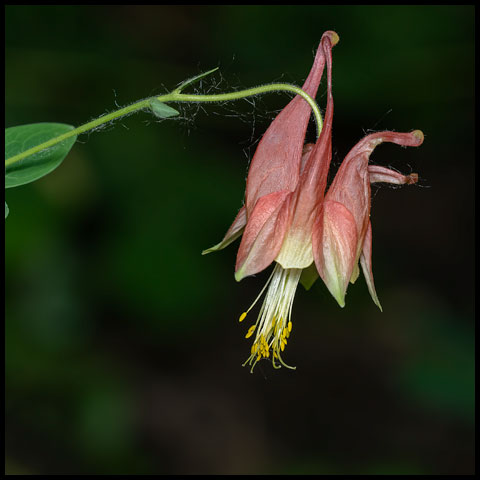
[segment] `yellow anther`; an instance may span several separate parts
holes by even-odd
[[[292,328],[292,323],[290,320],[288,323],[288,331],[291,332]]]
[[[284,351],[285,345],[285,344],[283,341],[281,344],[281,351]]]
[[[252,336],[255,330],[256,325],[252,325],[249,329],[245,337],[246,338],[248,338]]]
[[[245,318],[247,314],[247,312],[245,312],[241,314],[239,318],[239,322],[242,322]]]

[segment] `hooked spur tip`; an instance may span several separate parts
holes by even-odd
[[[332,31],[326,31],[324,34],[324,36],[328,36],[330,40],[332,47],[336,45],[339,41],[340,40],[338,35],[336,32]]]
[[[410,133],[418,140],[418,145],[422,144],[424,140],[424,135],[422,131],[420,130],[414,130],[414,131]]]
[[[409,185],[414,184],[418,182],[418,175],[417,173],[413,173],[407,176],[406,177],[406,184]]]

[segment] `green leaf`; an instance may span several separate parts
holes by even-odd
[[[185,88],[187,86],[209,75],[219,69],[219,67],[216,67],[216,68],[200,74],[189,79],[180,84],[180,86],[174,91],[179,92]]]
[[[179,112],[171,107],[160,101],[156,99],[150,100],[150,107],[153,114],[159,118],[166,118],[179,115]]]
[[[29,183],[34,181],[46,175],[59,166],[69,152],[76,140],[76,135],[48,148],[28,156],[13,163],[5,166],[5,188],[10,188]],[[58,123],[37,123],[12,127],[5,129],[5,161],[32,148],[70,131],[74,129],[72,126]]]
[[[7,204],[5,201],[5,219],[6,219],[9,213],[9,209]]]

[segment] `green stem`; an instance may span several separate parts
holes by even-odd
[[[24,151],[5,160],[5,167],[17,162],[29,156],[51,147],[69,138],[91,130],[127,114],[146,108],[149,104],[149,99],[145,99],[113,112],[100,117],[77,128],[59,136],[53,138],[43,143]]]
[[[165,102],[170,101],[203,102],[213,102],[230,101],[244,98],[249,96],[253,96],[265,93],[277,91],[287,91],[292,92],[304,98],[312,109],[317,125],[317,137],[319,136],[323,126],[322,116],[319,108],[315,101],[308,94],[298,87],[293,85],[280,83],[281,84],[270,84],[252,88],[236,92],[232,92],[224,94],[212,95],[195,95],[181,94],[177,90],[163,97],[158,97],[157,100]]]
[[[317,130],[317,136],[319,136],[323,125],[321,114],[318,106],[314,100],[306,93],[298,87],[288,84],[269,84],[236,92],[214,95],[197,95],[183,94],[179,91],[183,86],[176,90],[168,94],[162,96],[149,98],[145,99],[100,117],[68,132],[11,157],[5,160],[5,167],[9,166],[29,156],[51,147],[69,138],[86,132],[94,129],[104,124],[133,112],[148,108],[152,99],[162,102],[216,102],[231,101],[270,92],[279,91],[287,91],[292,92],[304,98],[311,107],[316,120]]]

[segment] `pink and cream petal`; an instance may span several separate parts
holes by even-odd
[[[257,148],[251,163],[247,180],[245,200],[248,214],[250,214],[257,200],[263,196],[278,191],[285,190],[294,191],[298,182],[301,168],[302,154],[306,131],[311,114],[311,108],[302,97],[296,96],[280,113],[271,124],[263,136]],[[321,79],[325,64],[325,38],[329,39],[332,46],[338,42],[338,35],[334,32],[328,31],[323,34],[312,68],[302,88],[310,97],[315,98]]]
[[[340,203],[332,201],[325,201],[323,207],[323,221],[316,224],[313,232],[312,241],[315,262],[319,274],[329,290],[342,308],[345,304],[345,296],[349,281],[352,275],[356,261],[357,235],[357,229],[355,219],[349,210]]]
[[[364,239],[362,251],[360,258],[360,261],[369,292],[374,302],[382,312],[382,308],[377,295],[374,284],[372,268],[372,231],[371,222],[369,222],[366,234]]]
[[[292,220],[278,257],[275,260],[285,268],[306,268],[314,262],[312,247],[312,235],[313,225],[320,212],[323,201],[331,155],[331,134],[333,114],[332,77],[332,60],[331,56],[332,38],[325,34],[322,38],[321,46],[323,50],[327,65],[327,105],[323,129],[315,145],[304,148],[304,154],[302,160],[302,174],[294,194],[292,201],[294,208],[292,215]]]
[[[234,241],[241,236],[247,223],[246,210],[245,206],[243,206],[238,213],[231,226],[225,235],[222,241],[214,246],[201,252],[203,255],[223,249]]]
[[[237,255],[235,279],[238,281],[249,275],[253,275],[265,269],[273,262],[281,248],[288,225],[290,213],[290,201],[292,193],[288,191],[281,191],[272,193],[261,198],[257,202],[253,211],[248,220]]]

